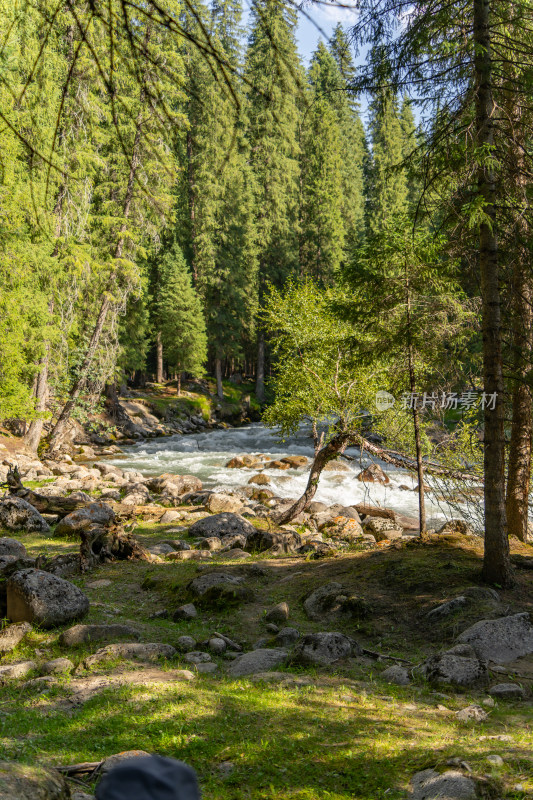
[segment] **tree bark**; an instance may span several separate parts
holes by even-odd
[[[178,371],[177,376],[177,396],[180,396],[181,394],[181,385],[182,375],[181,371]]]
[[[327,463],[343,453],[353,436],[350,432],[342,431],[333,436],[328,443],[316,451],[309,475],[307,486],[303,494],[291,507],[276,518],[277,524],[282,525],[289,522],[306,508],[314,496],[318,487],[320,476]]]
[[[163,383],[164,378],[163,373],[163,346],[161,336],[161,332],[158,330],[156,340],[156,353],[157,363],[156,378],[156,382],[160,384]]]
[[[258,342],[256,378],[256,396],[259,403],[264,403],[265,397],[265,344],[264,333],[261,331],[259,335]]]
[[[45,352],[40,363],[40,370],[37,376],[35,392],[36,401],[35,406],[35,410],[39,416],[35,419],[31,421],[29,428],[25,436],[25,444],[32,450],[36,452],[40,442],[44,423],[43,414],[45,411],[49,391],[48,382],[48,378],[50,351],[50,341],[45,341]]]
[[[479,226],[479,256],[482,302],[483,360],[484,391],[486,398],[484,410],[484,460],[485,546],[482,577],[488,582],[506,586],[512,585],[513,580],[507,532],[505,498],[504,388],[502,363],[501,326],[501,302],[499,280],[499,260],[496,212],[496,179],[492,166],[481,162],[477,174],[478,191],[484,201],[485,220]],[[493,79],[490,20],[491,0],[473,0],[474,66],[476,87],[475,128],[478,148],[483,152],[477,156],[483,159],[493,149],[495,105],[493,95]],[[495,398],[493,409],[491,398]]]
[[[222,371],[222,363],[221,358],[217,357],[215,360],[215,370],[217,390],[217,395],[220,400],[223,400],[224,395],[223,394]]]

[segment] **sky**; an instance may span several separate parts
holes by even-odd
[[[350,7],[350,0],[342,0],[338,3],[324,0],[319,3],[306,3],[303,9],[299,14],[299,20],[297,32],[297,39],[299,50],[306,66],[320,39],[327,43],[336,25],[340,22],[344,28],[348,29],[355,20],[355,13]]]

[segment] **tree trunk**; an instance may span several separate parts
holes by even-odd
[[[180,396],[181,394],[181,385],[182,373],[179,371],[178,370],[177,377],[177,396]]]
[[[220,400],[223,400],[224,395],[223,394],[222,371],[222,361],[218,356],[215,360],[215,370],[217,390],[217,395]]]
[[[259,403],[264,403],[265,397],[265,344],[264,333],[261,331],[259,335],[258,343],[256,377],[256,396]]]
[[[36,452],[41,439],[44,421],[42,416],[45,411],[49,391],[48,382],[48,378],[50,351],[50,341],[45,342],[45,352],[40,364],[40,370],[37,376],[35,392],[36,402],[35,409],[39,416],[35,419],[31,421],[29,428],[25,436],[25,444],[32,450]]]
[[[58,449],[66,431],[67,424],[80,394],[86,383],[89,373],[111,305],[110,293],[113,288],[117,278],[117,268],[115,265],[108,280],[107,290],[104,295],[90,341],[76,379],[69,393],[69,399],[65,404],[50,436],[49,449],[51,453]],[[140,158],[139,149],[141,140],[146,94],[143,77],[140,90],[139,109],[136,120],[136,126],[129,172],[123,208],[124,221],[119,232],[119,236],[114,253],[114,259],[118,260],[122,257],[126,227],[126,221],[129,216],[133,196],[133,192],[137,171],[140,165]],[[145,39],[147,45],[150,33],[148,28]]]
[[[479,253],[482,305],[484,403],[484,458],[485,548],[483,566],[483,577],[487,582],[509,587],[513,582],[506,522],[505,489],[504,387],[502,365],[501,328],[501,302],[499,280],[499,259],[495,208],[496,202],[496,180],[492,166],[485,163],[478,167],[478,191],[484,201],[484,209],[487,219],[480,224],[479,237]],[[478,147],[486,152],[493,148],[495,107],[492,85],[493,80],[490,23],[490,0],[473,0],[474,22],[473,26],[475,51],[474,62],[476,89],[475,126]]]
[[[161,338],[161,332],[159,331],[157,332],[156,345],[157,368],[156,377],[156,382],[160,384],[163,383],[164,378],[163,373],[163,346]]]
[[[291,507],[276,518],[277,524],[282,525],[289,522],[306,508],[316,493],[321,473],[328,462],[334,459],[343,453],[353,435],[348,432],[343,431],[336,434],[327,444],[316,451],[309,475],[307,486],[303,494]]]

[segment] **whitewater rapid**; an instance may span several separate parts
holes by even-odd
[[[305,429],[281,443],[277,431],[268,429],[258,423],[240,428],[208,431],[204,433],[158,438],[123,447],[124,454],[113,459],[111,463],[126,469],[137,469],[145,476],[166,473],[194,475],[201,479],[204,487],[213,490],[227,490],[244,486],[257,469],[227,468],[226,464],[233,456],[241,454],[266,454],[274,460],[289,455],[303,455],[313,458],[312,440]],[[417,482],[411,474],[386,464],[381,465],[390,478],[390,485],[363,483],[355,476],[372,461],[354,448],[346,452],[356,460],[344,462],[349,470],[341,472],[329,471],[322,474],[315,499],[330,505],[334,504],[351,505],[363,502],[394,509],[398,513],[414,517],[418,516],[418,497],[414,489]],[[307,481],[308,469],[286,470],[267,469],[263,471],[271,480],[269,487],[277,496],[295,498],[304,491]],[[430,493],[426,497],[426,510],[429,526],[458,515],[446,503],[439,501]],[[399,489],[400,485],[407,486],[411,490]]]

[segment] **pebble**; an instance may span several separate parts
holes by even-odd
[[[492,765],[498,767],[500,767],[504,765],[504,761],[502,757],[500,755],[496,754],[491,754],[486,757],[486,760]]]
[[[200,664],[211,661],[211,655],[208,653],[200,651],[193,651],[187,653],[184,659],[187,663],[194,664]]]

